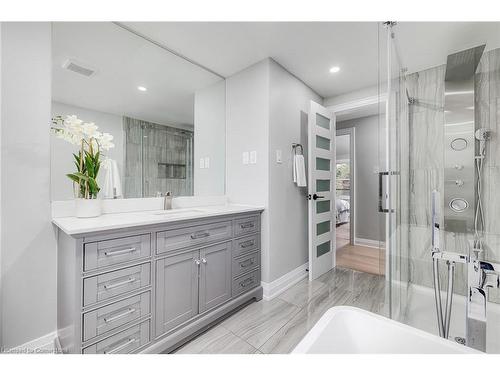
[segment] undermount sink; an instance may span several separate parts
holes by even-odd
[[[185,215],[189,215],[198,214],[204,212],[203,210],[197,209],[173,209],[169,210],[164,210],[153,213],[153,215],[162,216],[166,216]]]
[[[358,308],[345,306],[337,306],[328,310],[295,348],[293,353],[363,354],[480,354],[481,352],[431,334],[373,313]]]

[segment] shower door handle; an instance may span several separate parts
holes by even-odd
[[[378,175],[378,211],[381,213],[385,213],[394,212],[394,209],[388,210],[390,209],[384,208],[384,204],[383,183],[383,177],[385,176],[389,176],[393,173],[387,172],[389,171],[385,171],[383,172],[379,172]]]

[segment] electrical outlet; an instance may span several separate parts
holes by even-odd
[[[206,168],[205,167],[205,160],[204,158],[200,158],[199,164],[199,168],[202,169]]]
[[[242,161],[244,165],[249,164],[249,153],[247,152],[243,152],[242,157]]]
[[[210,168],[210,159],[209,157],[205,157],[204,160],[205,168],[208,168],[206,169]]]
[[[257,152],[255,151],[251,151],[250,154],[250,164],[256,164],[257,162]]]

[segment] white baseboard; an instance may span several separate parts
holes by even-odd
[[[57,352],[56,348],[57,330],[46,335],[40,337],[11,349],[7,349],[5,353],[20,354],[53,354]]]
[[[375,248],[384,248],[386,243],[375,240],[362,238],[355,237],[354,242],[355,245],[362,246],[370,247]]]
[[[261,282],[263,289],[263,299],[268,301],[274,298],[287,289],[308,276],[307,267],[308,269],[308,262],[302,265],[273,281],[268,283],[266,282]]]

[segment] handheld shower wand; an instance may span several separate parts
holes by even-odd
[[[440,232],[439,216],[440,198],[439,192],[433,189],[432,194],[431,208],[432,212],[432,258],[433,276],[435,297],[436,309],[439,333],[440,337],[445,337],[444,329],[445,329],[444,325],[441,300],[438,257],[436,257],[440,252],[439,238]]]
[[[484,225],[484,214],[482,204],[482,185],[481,185],[483,165],[486,154],[486,141],[491,138],[491,131],[481,128],[475,131],[475,137],[479,142],[479,152],[477,156],[475,156],[475,163],[477,174],[477,183],[476,187],[477,193],[477,200],[474,221],[474,234],[473,249],[476,253],[476,257],[478,257],[480,252],[483,250],[483,246],[480,231],[482,232]]]

